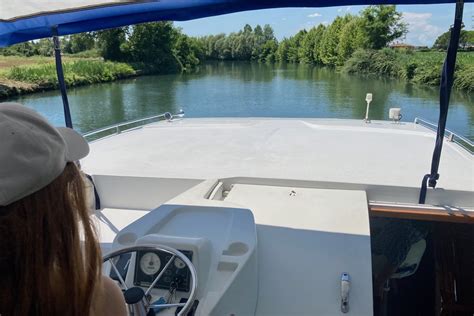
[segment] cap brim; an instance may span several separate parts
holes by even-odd
[[[68,162],[72,162],[77,161],[87,156],[90,150],[87,141],[77,132],[72,129],[64,127],[57,127],[58,131],[63,138],[66,144],[67,148],[67,156],[66,158]]]

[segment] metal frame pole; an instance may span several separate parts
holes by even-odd
[[[53,25],[52,29],[54,48],[55,60],[57,76],[62,99],[64,112],[65,121],[66,127],[73,128],[69,104],[64,77],[62,62],[60,42],[58,35],[58,27]]]
[[[449,101],[453,82],[457,53],[462,25],[462,21],[464,4],[464,0],[458,0],[456,4],[454,24],[451,29],[449,43],[446,57],[442,69],[440,85],[440,110],[435,147],[433,153],[431,165],[431,172],[423,177],[419,198],[419,204],[424,204],[426,199],[427,187],[435,188],[439,177],[438,171],[444,138],[449,105]]]

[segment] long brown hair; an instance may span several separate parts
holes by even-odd
[[[7,206],[0,207],[0,316],[19,315],[87,315],[91,314],[92,298],[99,284],[101,267],[101,255],[92,220],[86,205],[83,178],[74,163],[68,163],[62,174],[46,187],[26,197]]]

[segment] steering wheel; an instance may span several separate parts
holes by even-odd
[[[182,308],[177,315],[182,316],[186,315],[194,304],[197,286],[197,276],[195,268],[191,261],[181,252],[174,248],[162,245],[140,245],[127,247],[111,252],[103,256],[103,262],[109,262],[124,289],[124,297],[126,302],[129,307],[129,315],[138,316],[154,315],[153,308],[163,308],[180,307]],[[140,287],[131,287],[129,288],[123,279],[112,259],[120,255],[140,251],[158,251],[165,252],[171,255],[171,257],[166,263],[159,273],[150,285],[145,291]],[[176,258],[179,258],[186,266],[189,270],[191,275],[191,281],[192,285],[190,289],[190,294],[188,300],[184,303],[165,304],[153,305],[150,304],[151,297],[150,293],[156,284],[170,265]]]

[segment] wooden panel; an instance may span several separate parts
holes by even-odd
[[[457,223],[467,223],[474,224],[474,211],[457,210],[449,209],[445,210],[439,209],[427,209],[403,207],[387,206],[369,205],[370,216],[396,218],[417,220],[430,221],[450,222]]]
[[[441,316],[472,316],[474,313],[474,306],[473,302],[474,292],[474,271],[472,268],[474,264],[474,244],[471,239],[474,235],[474,226],[457,224],[441,223],[434,226],[433,236],[435,248],[436,272],[436,277],[441,297]]]

